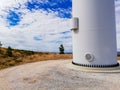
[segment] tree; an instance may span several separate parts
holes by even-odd
[[[0,41],[0,53],[1,51],[2,43]]]
[[[13,49],[9,46],[6,51],[6,55],[10,57],[14,56],[13,55],[12,50]]]
[[[59,54],[64,54],[64,46],[61,44],[59,48],[59,52],[60,50]]]

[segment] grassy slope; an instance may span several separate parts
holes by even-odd
[[[11,57],[5,56],[6,49],[4,48],[1,49],[2,52],[0,54],[0,69],[7,68],[9,67],[18,65],[28,63],[39,61],[48,60],[64,59],[72,59],[72,54],[65,54],[61,55],[63,54],[59,55],[61,54],[49,53],[35,52],[23,50],[15,50],[17,49],[12,50],[13,56],[14,57]]]

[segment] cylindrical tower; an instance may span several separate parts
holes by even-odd
[[[80,65],[80,66],[97,67],[112,67],[120,65],[117,62],[117,52],[116,41],[116,37],[115,18],[115,11],[114,0],[72,0],[72,14],[71,25],[73,41],[73,64]]]

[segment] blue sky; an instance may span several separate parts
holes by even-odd
[[[3,47],[6,47],[11,46],[12,48],[23,49],[39,51],[58,52],[59,50],[58,48],[60,44],[63,44],[66,52],[72,52],[72,39],[71,32],[69,28],[69,23],[71,16],[71,12],[72,4],[71,0],[0,0],[0,40],[3,44]],[[119,1],[115,2],[116,14],[116,20],[117,36],[117,40],[118,50],[120,50],[120,1],[118,0]]]

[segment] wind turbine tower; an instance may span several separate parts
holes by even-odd
[[[117,61],[117,51],[116,38],[116,34],[115,15],[115,7],[114,0],[72,0],[72,13],[71,26],[73,41],[73,59],[72,63],[76,65],[88,67],[98,67],[102,68],[107,67],[115,67],[119,66],[118,62]]]

